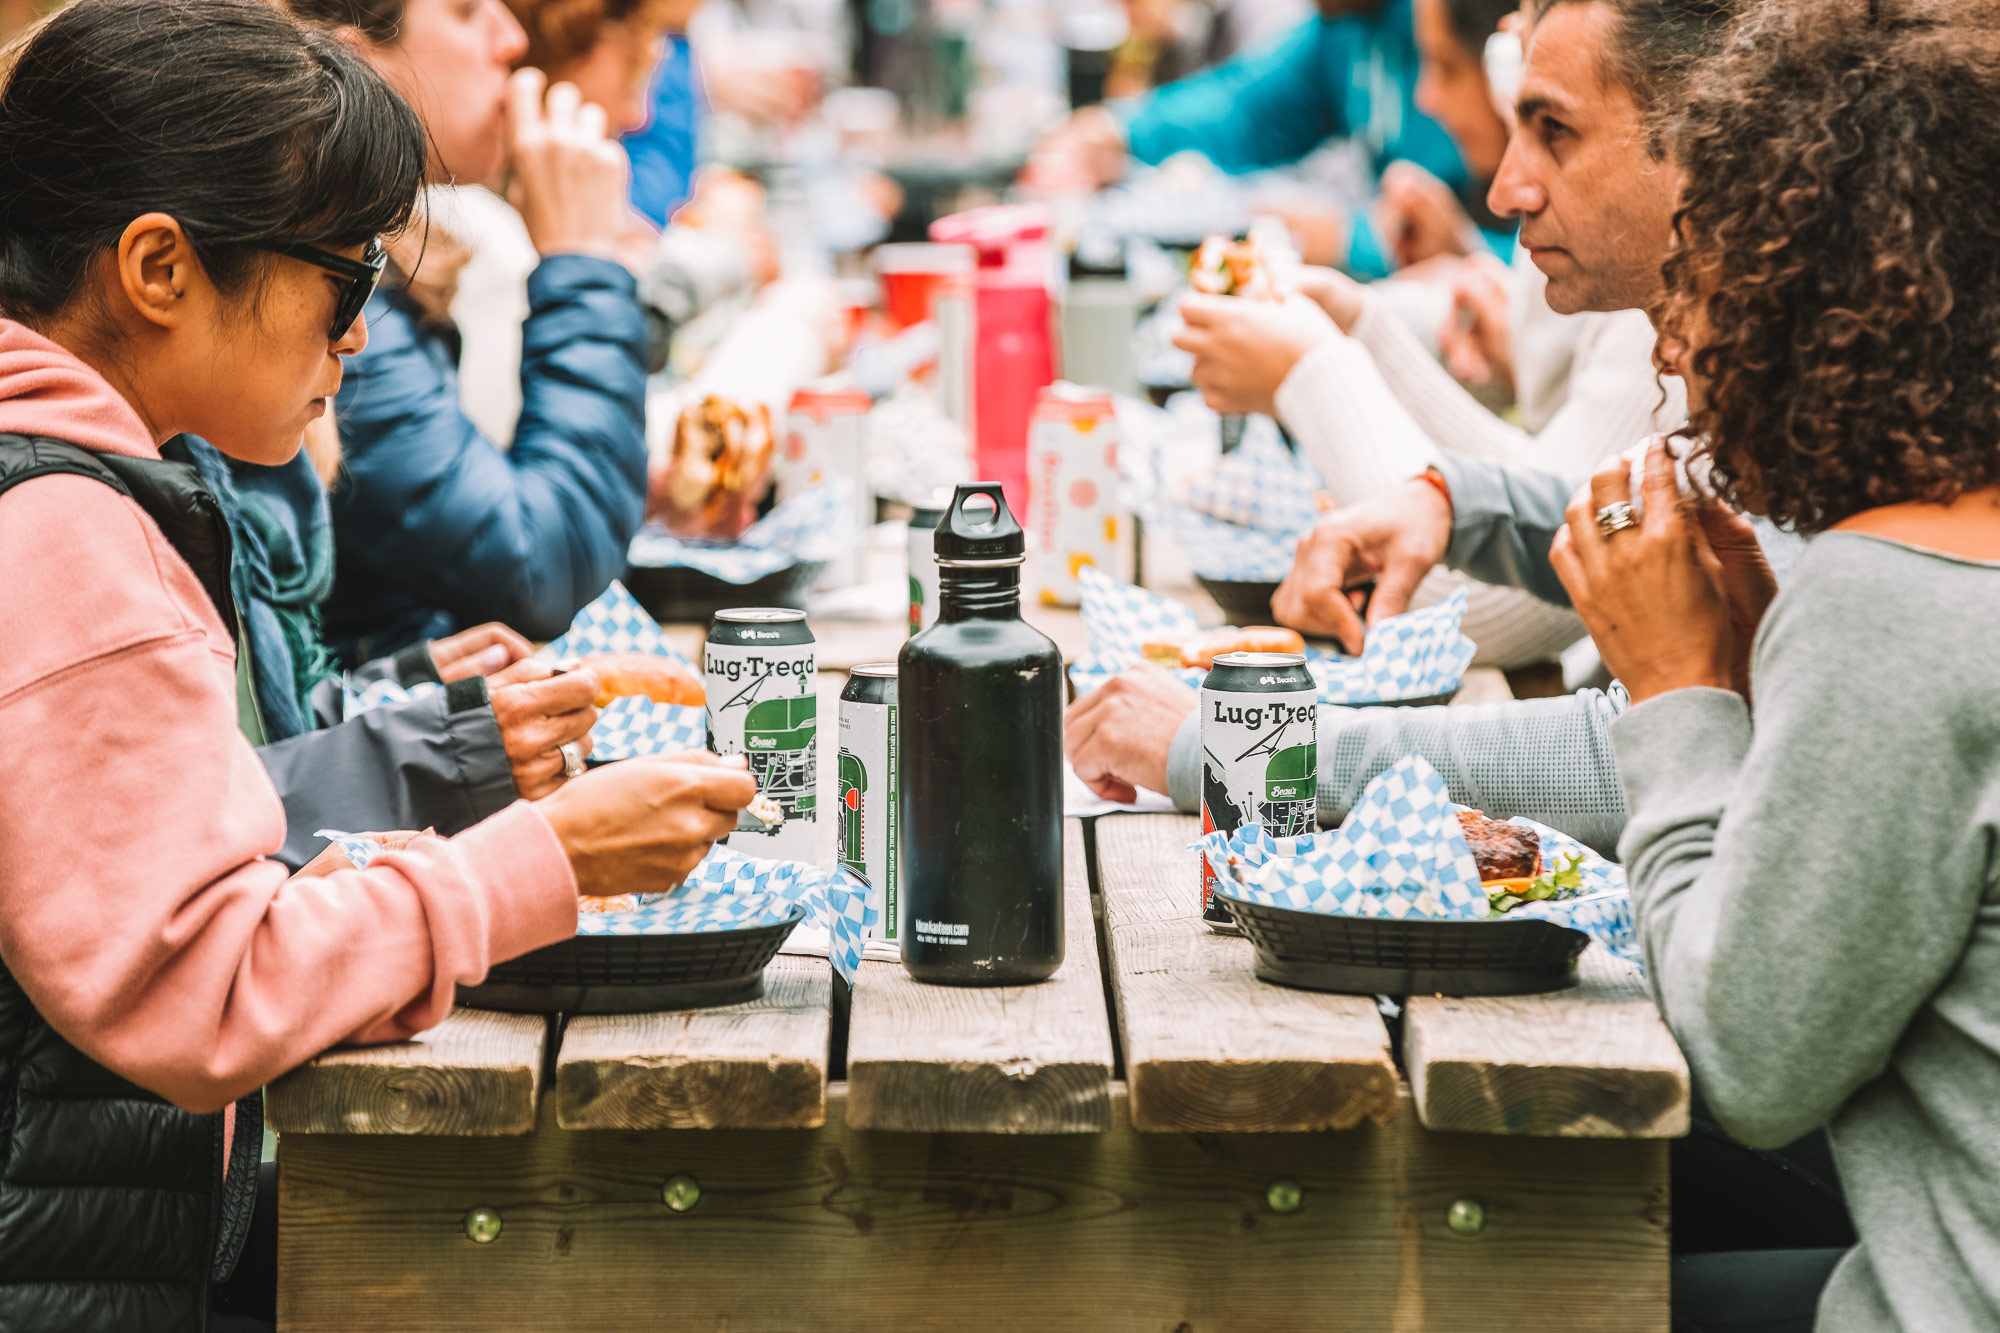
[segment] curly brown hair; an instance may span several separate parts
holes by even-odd
[[[1679,340],[1691,349],[1690,433],[1721,497],[1801,533],[1813,534],[1865,509],[1906,501],[1945,502],[2000,481],[2000,32],[1988,0],[1765,0],[1746,12],[1719,53],[1694,73],[1673,135],[1685,180],[1658,319],[1663,345]]]

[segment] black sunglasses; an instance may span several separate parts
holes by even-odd
[[[370,241],[361,260],[350,259],[302,242],[276,241],[264,243],[258,248],[306,262],[346,279],[337,304],[329,334],[330,341],[338,342],[350,330],[376,288],[387,261],[386,251],[377,237]]]

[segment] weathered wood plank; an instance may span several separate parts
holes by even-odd
[[[406,1043],[329,1051],[271,1084],[266,1093],[266,1119],[274,1132],[295,1134],[426,1135],[520,1135],[530,1133],[535,1122],[548,1020],[540,1016],[506,1014],[459,1008],[452,1011],[438,1027]]]
[[[1176,815],[1119,815],[1097,821],[1096,835],[1109,955],[1136,1128],[1146,1131],[1271,1132],[1343,1128],[1390,1113],[1399,1083],[1386,1029],[1372,999],[1294,990],[1259,982],[1253,974],[1253,948],[1246,940],[1215,935],[1200,919],[1198,856],[1185,848],[1200,830],[1196,818]]]
[[[1511,1139],[1427,1132],[1402,1098],[1386,1123],[1335,1133],[1190,1136],[1133,1133],[1117,1087],[1109,1132],[1079,1136],[878,1134],[853,1129],[845,1085],[834,1084],[820,1131],[562,1132],[547,1107],[537,1134],[506,1140],[285,1137],[280,1144],[280,1328],[296,1333],[366,1328],[384,1333],[487,1333],[490,1329],[587,1327],[598,1333],[644,1330],[922,1330],[1164,1332],[1404,1333],[1431,1328],[1535,1329],[1540,1333],[1662,1333],[1667,1327],[1666,1145],[1660,1141]],[[464,1216],[477,1206],[499,1214],[500,1235],[483,1246],[465,1238]],[[1456,1200],[1480,1203],[1484,1229],[1463,1237],[1446,1224]],[[1301,1206],[1285,1214],[1270,1208],[1274,1182],[1296,1182]],[[689,1176],[676,1195],[686,1212],[663,1205],[663,1180]]]
[[[855,985],[849,1039],[850,1121],[855,1128],[931,1132],[1046,1134],[1097,1132],[1108,1127],[1113,1051],[1096,946],[1081,825],[1073,819],[1065,824],[1065,961],[1055,976],[1039,985],[989,988],[946,987],[917,983],[895,962],[864,962]]]
[[[1580,984],[1575,990],[1508,998],[1409,997],[1404,1026],[1404,1056],[1416,1105],[1424,1124],[1436,1130],[1565,1137],[1675,1137],[1689,1132],[1689,1070],[1636,970],[1594,946],[1581,959]]]
[[[558,1051],[555,1087],[558,1125],[566,1129],[612,1129],[811,1128],[823,1123],[831,1010],[830,968],[822,958],[779,956],[765,971],[765,995],[756,1001],[717,1008],[630,1015],[579,1016],[569,1020]]]

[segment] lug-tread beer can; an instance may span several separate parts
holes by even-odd
[[[867,419],[873,401],[859,389],[809,388],[797,390],[790,403],[783,442],[772,469],[777,500],[782,503],[820,484],[843,483],[857,524],[858,540],[844,553],[830,562],[820,581],[822,587],[848,586],[860,582],[867,534],[874,521],[874,497],[867,474]]]
[[[1318,711],[1317,688],[1301,654],[1237,652],[1217,656],[1201,687],[1202,832],[1233,832],[1249,823],[1260,824],[1270,835],[1284,837],[1311,833],[1316,828]],[[1204,853],[1201,869],[1203,918],[1212,921],[1230,921],[1227,911],[1214,900],[1217,877]]]
[[[785,815],[782,823],[770,828],[746,815],[729,841],[732,850],[770,859],[813,861],[816,853],[817,733],[816,645],[803,611],[779,608],[736,608],[718,611],[704,647],[703,668],[710,749],[719,754],[745,754],[759,790],[777,802]]]
[[[881,924],[869,932],[871,937],[897,939],[898,885],[897,662],[884,662],[856,665],[841,695],[839,719],[838,790],[838,863],[869,885],[871,902],[880,910]]]
[[[1076,606],[1080,600],[1078,573],[1086,565],[1094,565],[1113,578],[1124,578],[1121,539],[1129,526],[1118,511],[1117,424],[1112,396],[1064,383],[1043,389],[1035,409],[1029,445],[1029,550],[1024,593],[1042,605]]]

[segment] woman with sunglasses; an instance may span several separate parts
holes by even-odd
[[[491,620],[506,623],[533,639],[554,637],[624,569],[626,549],[641,520],[646,484],[644,419],[647,335],[633,277],[618,261],[630,224],[624,155],[607,136],[604,113],[561,84],[546,92],[531,73],[509,94],[509,70],[527,49],[522,29],[500,0],[297,0],[290,9],[348,43],[418,110],[432,146],[426,174],[430,182],[492,183],[508,165],[512,192],[541,260],[529,282],[529,315],[520,327],[522,411],[510,447],[503,452],[461,410],[456,375],[458,336],[439,293],[426,290],[422,228],[392,245],[385,282],[369,304],[372,344],[356,358],[335,406],[345,461],[331,496],[336,540],[335,586],[322,614],[330,644],[348,666]]]
[[[518,802],[451,840],[413,835],[362,871],[328,858],[299,877],[269,858],[286,834],[279,801],[244,735],[226,551],[209,498],[159,447],[180,433],[198,434],[234,459],[281,464],[341,385],[342,363],[368,344],[366,321],[351,318],[376,236],[394,237],[409,217],[425,170],[425,135],[409,107],[344,43],[300,27],[263,0],[74,0],[25,40],[0,86],[0,568],[6,651],[0,661],[0,1087],[0,1324],[84,1331],[270,1327],[271,1273],[233,1275],[251,1229],[275,1225],[268,1203],[257,1206],[260,1086],[332,1044],[401,1039],[435,1023],[491,964],[574,933],[577,895],[677,882],[755,793],[747,773],[714,757],[629,762],[584,775],[540,802]],[[233,1303],[262,1288],[261,1323],[209,1312],[219,1282]]]

